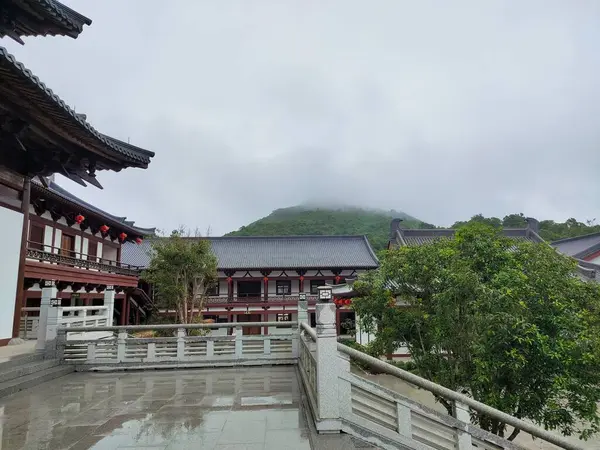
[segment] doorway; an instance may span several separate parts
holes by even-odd
[[[237,314],[237,322],[261,322],[261,314]],[[251,327],[242,327],[243,335],[261,335],[261,326],[253,326]]]
[[[75,237],[64,233],[62,234],[60,254],[63,256],[75,257],[74,251],[75,245]]]

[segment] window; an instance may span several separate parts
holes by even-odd
[[[279,295],[290,295],[291,293],[291,281],[289,280],[277,280],[276,283],[276,294]]]
[[[88,260],[96,261],[98,245],[97,242],[88,241]]]
[[[318,289],[316,289],[320,286],[324,286],[325,284],[325,280],[311,280],[310,283],[310,293],[314,295],[317,295],[318,293]]]
[[[206,295],[211,296],[219,296],[219,282],[217,281],[214,285],[207,287],[206,291]]]
[[[30,223],[29,236],[29,243],[28,247],[39,250],[44,250],[44,235],[45,227],[41,225]]]
[[[276,321],[279,322],[288,322],[292,320],[292,314],[290,313],[286,314],[277,314],[276,317]]]

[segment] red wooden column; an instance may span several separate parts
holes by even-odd
[[[126,325],[127,309],[127,295],[125,295],[122,299],[121,319],[121,326]]]
[[[267,302],[268,300],[268,283],[269,279],[267,275],[263,278],[264,284],[264,301]]]
[[[300,293],[304,292],[304,277],[302,274],[299,279],[299,291]]]
[[[233,298],[233,280],[231,276],[228,276],[227,279],[227,294],[228,302],[231,302]]]

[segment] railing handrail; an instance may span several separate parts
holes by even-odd
[[[67,306],[63,307],[59,306],[64,312],[75,311],[80,311],[101,310],[108,310],[109,308],[108,306],[100,305],[98,306]]]
[[[94,255],[87,254],[73,250],[68,250],[69,255],[64,255],[60,253],[64,249],[55,246],[28,240],[27,243],[27,250],[29,250],[44,253],[51,255],[59,255],[65,258],[70,258],[77,261],[88,261],[129,270],[143,271],[143,267],[128,264]],[[57,254],[52,250],[58,250]],[[79,255],[79,258],[75,256],[73,255]],[[46,251],[47,247],[50,251]]]
[[[301,328],[310,336],[314,343],[315,342],[317,341],[317,335],[315,330],[306,322],[301,322]]]
[[[581,450],[581,447],[571,443],[561,437],[551,433],[533,424],[526,422],[476,400],[404,370],[379,359],[368,355],[345,345],[338,343],[337,347],[339,351],[351,357],[369,365],[380,371],[401,379],[442,397],[459,402],[470,407],[474,410],[504,423],[520,429],[534,436],[561,447],[570,450]],[[304,330],[306,324],[302,323]]]
[[[114,331],[118,332],[158,330],[195,329],[208,329],[231,328],[262,327],[296,328],[298,324],[295,320],[288,322],[245,322],[196,324],[167,324],[147,325],[113,326],[87,327],[59,327],[57,331],[75,332],[98,331]]]

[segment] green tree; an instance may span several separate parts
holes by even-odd
[[[213,286],[217,280],[217,261],[211,249],[209,241],[196,237],[188,237],[183,229],[173,231],[169,238],[155,238],[152,247],[152,257],[147,270],[142,274],[142,278],[153,285],[157,293],[157,307],[176,311],[178,323],[187,324],[197,322],[201,316],[201,312],[205,302],[207,289]]]
[[[461,221],[455,222],[452,226],[452,228],[458,228],[465,225],[475,223],[480,223],[489,225],[495,227],[502,227],[502,222],[498,217],[493,217],[485,218],[482,214],[478,214],[473,216],[467,221]]]
[[[505,216],[502,221],[502,226],[508,228],[523,228],[527,226],[526,218],[522,212],[518,214],[510,214]]]
[[[404,247],[386,252],[379,271],[370,273],[354,284],[361,297],[353,303],[365,327],[377,335],[371,351],[381,355],[404,343],[408,346],[420,375],[522,419],[532,420],[548,429],[557,429],[566,435],[578,432],[585,439],[600,428],[597,403],[600,399],[600,344],[599,309],[600,288],[597,283],[586,282],[577,277],[575,263],[547,245],[516,241],[503,237],[498,229],[479,223],[459,228],[455,238],[417,247]],[[473,422],[489,431],[504,437],[506,425],[472,411]],[[398,306],[392,294],[401,298],[409,306]],[[509,437],[512,441],[519,432],[517,428]],[[438,399],[450,411],[451,404]]]

